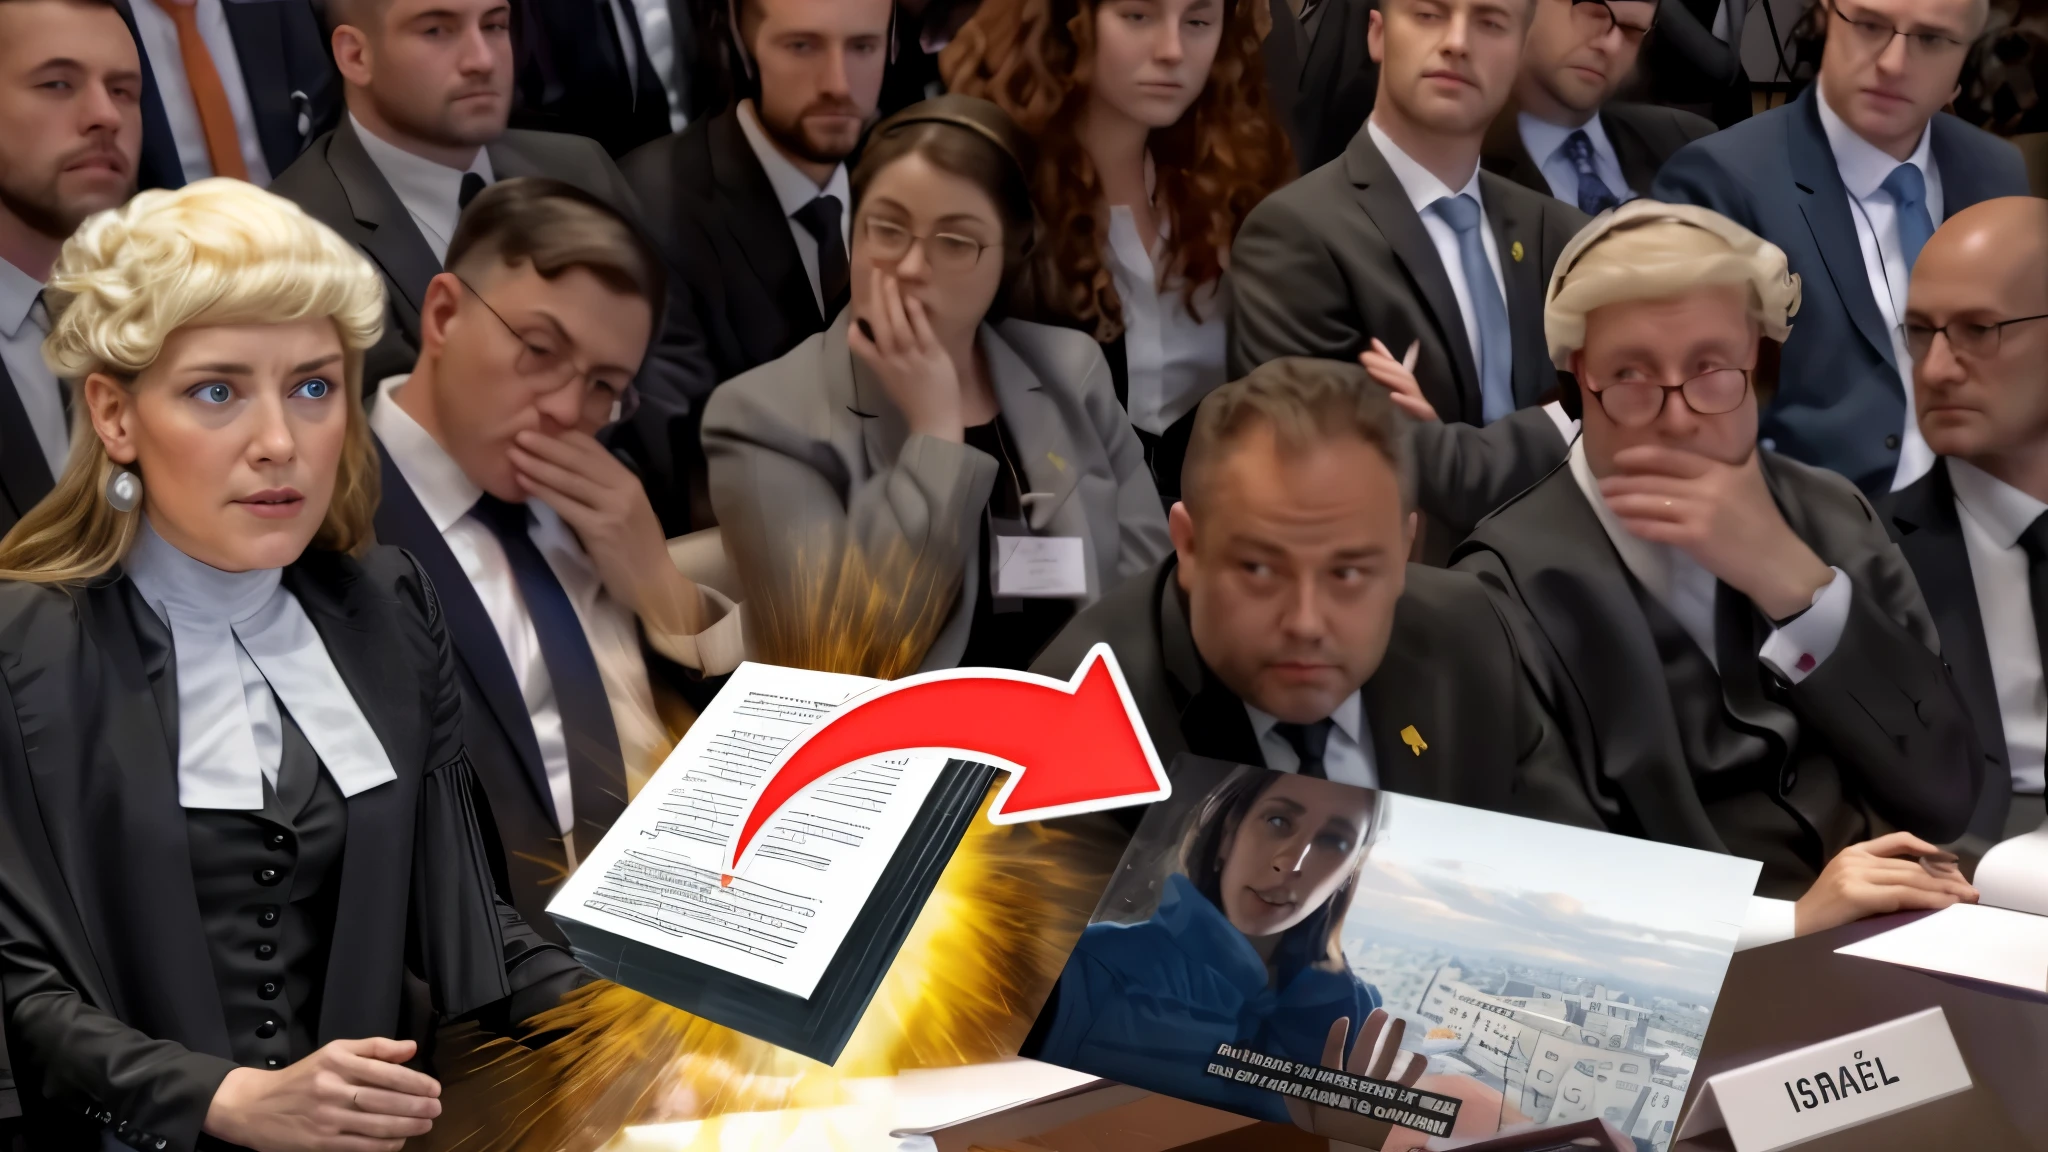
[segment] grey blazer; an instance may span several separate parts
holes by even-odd
[[[702,423],[712,502],[753,612],[766,600],[819,588],[818,568],[855,546],[880,569],[914,557],[937,576],[951,607],[923,661],[924,669],[954,667],[964,653],[981,579],[979,522],[998,471],[996,460],[969,445],[910,435],[905,420],[873,375],[851,355],[846,341],[850,310],[785,356],[737,377],[712,393]],[[1113,393],[1109,369],[1096,342],[1083,332],[1009,319],[981,329],[980,338],[1005,423],[1019,451],[1032,532],[1042,536],[1079,536],[1085,549],[1088,604],[1126,577],[1147,569],[1171,552],[1165,519],[1139,443]]]

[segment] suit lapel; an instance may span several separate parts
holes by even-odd
[[[1432,240],[1398,180],[1365,129],[1360,131],[1345,154],[1345,163],[1362,206],[1390,246],[1420,296],[1442,344],[1449,350],[1461,411],[1479,412],[1482,404],[1478,374],[1453,287]]]
[[[1789,156],[1795,184],[1804,195],[1799,205],[1834,288],[1864,339],[1896,370],[1892,341],[1872,292],[1861,247],[1846,200],[1848,196],[1819,117],[1816,93],[1811,89],[1801,97],[1799,113],[1785,121]]]
[[[364,250],[377,262],[406,305],[405,314],[413,330],[408,337],[417,343],[417,325],[429,281],[443,269],[402,203],[365,150],[350,121],[345,117],[335,130],[328,144],[328,162],[349,202],[352,215],[367,234],[361,241]]]
[[[1482,149],[1482,166],[1487,170],[1546,196],[1552,195],[1551,189],[1541,170],[1539,162],[1529,154],[1520,134],[1517,109],[1512,100],[1490,125]]]
[[[720,114],[708,127],[713,173],[721,194],[719,218],[785,317],[811,317],[813,330],[826,326],[779,200],[746,137],[735,106]],[[677,149],[679,161],[686,151]]]
[[[379,443],[383,493],[374,524],[380,542],[407,548],[426,571],[441,602],[447,630],[467,672],[518,756],[520,769],[531,787],[534,801],[552,824],[555,815],[552,793],[524,699],[497,632],[467,576],[398,469]]]
[[[991,374],[1003,420],[1020,454],[1017,463],[1032,499],[1026,508],[1033,533],[1076,536],[1089,541],[1091,580],[1094,560],[1085,509],[1069,500],[1083,471],[1059,405],[1043,386],[1043,373],[993,329],[984,327],[984,347],[988,349]]]
[[[1221,683],[1205,665],[1195,647],[1178,583],[1174,559],[1166,560],[1157,581],[1152,609],[1156,614],[1161,662],[1187,752],[1196,756],[1264,767],[1266,762],[1242,700]]]
[[[1455,726],[1432,724],[1426,698],[1428,687],[1440,681],[1425,661],[1417,661],[1396,642],[1390,642],[1380,666],[1361,689],[1361,707],[1370,731],[1378,786],[1386,790],[1449,800],[1434,767],[1459,764]],[[1402,739],[1401,732],[1413,726],[1427,748],[1412,748]],[[1395,628],[1399,632],[1398,611]]]
[[[12,505],[12,515],[7,526],[24,515],[51,490],[53,483],[42,448],[29,423],[18,392],[4,363],[0,363],[0,487],[4,487],[5,500]]]
[[[222,6],[257,127],[267,165],[273,174],[281,173],[297,156],[300,141],[296,128],[297,111],[286,72],[287,50],[282,16],[284,4],[271,0],[227,0]]]
[[[1494,230],[1503,279],[1502,287],[1510,320],[1512,350],[1543,345],[1543,303],[1545,292],[1539,248],[1542,237],[1541,201],[1529,202],[1526,197],[1515,196],[1508,182],[1483,171],[1480,176],[1487,218]],[[1512,385],[1517,407],[1528,407],[1557,382],[1547,360],[1517,353],[1512,364]]]
[[[1942,187],[1944,219],[1966,208],[2002,193],[1986,184],[1992,170],[1964,151],[1964,141],[1977,129],[1948,114],[1937,114],[1930,123],[1930,154]]]

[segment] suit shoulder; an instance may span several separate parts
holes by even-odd
[[[438,615],[430,580],[413,556],[402,547],[378,544],[352,554],[309,548],[295,565],[305,578],[327,587],[338,599],[346,600],[358,597],[404,604],[420,621]]]
[[[1070,677],[1096,643],[1110,643],[1128,677],[1158,662],[1157,607],[1154,599],[1166,566],[1172,563],[1171,556],[1109,588],[1097,601],[1078,612],[1047,646],[1030,668],[1035,673],[1064,679]]]
[[[1412,635],[1439,636],[1455,635],[1468,637],[1478,622],[1491,623],[1494,619],[1485,587],[1477,577],[1467,572],[1410,563],[1407,569],[1405,586],[1396,609],[1396,627]],[[1463,651],[1451,644],[1444,651]]]
[[[43,652],[55,637],[77,631],[80,616],[77,598],[86,592],[81,586],[0,580],[0,652],[20,658]]]
[[[823,362],[827,333],[816,333],[779,358],[757,366],[721,384],[712,393],[704,409],[703,432],[708,437],[721,433],[728,434],[766,425],[792,425],[792,418],[804,413],[822,413],[830,420],[827,379],[834,367]],[[851,369],[842,365],[836,370],[841,374]]]
[[[497,147],[505,148],[533,159],[540,165],[551,169],[549,174],[568,179],[570,171],[580,173],[580,166],[601,158],[604,167],[613,167],[612,161],[596,141],[574,134],[526,129],[508,129],[497,143]]]
[[[1761,456],[1768,472],[1778,484],[1783,494],[1797,501],[1805,512],[1841,517],[1851,521],[1865,521],[1879,528],[1874,507],[1855,484],[1836,472],[1804,463],[1766,450]]]
[[[308,198],[328,189],[339,190],[339,185],[328,158],[328,151],[335,133],[331,130],[317,137],[281,172],[275,176],[267,187],[268,191],[305,206]]]
[[[635,148],[617,161],[618,168],[637,193],[664,188],[675,182],[678,162],[681,158],[706,151],[705,139],[709,120],[704,118],[692,122],[681,131],[661,137]],[[685,172],[694,174],[702,165],[691,165]]]
[[[1350,182],[1344,171],[1345,159],[1341,156],[1303,175],[1269,194],[1247,213],[1245,226],[1252,226],[1255,221],[1266,226],[1282,225],[1286,222],[1296,222],[1307,228],[1312,217],[1336,196],[1349,194]]]
[[[2013,141],[1995,135],[1948,113],[1938,113],[1933,128],[1946,146],[1970,153],[1971,166],[1979,170],[1975,174],[1989,196],[2028,195],[2030,190],[2025,159]]]
[[[1009,318],[995,325],[1001,338],[1043,374],[1042,383],[1062,391],[1078,391],[1098,368],[1106,371],[1106,361],[1101,346],[1092,335],[1077,328]]]
[[[1618,101],[1604,107],[1599,115],[1606,121],[1623,123],[1643,133],[1675,137],[1684,142],[1691,142],[1716,133],[1718,129],[1714,122],[1696,113],[1668,106]]]

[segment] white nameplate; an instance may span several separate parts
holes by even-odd
[[[1941,1008],[1934,1008],[1709,1077],[1678,1130],[1680,1140],[1726,1127],[1737,1152],[1774,1152],[1969,1089],[1972,1082]]]
[[[1080,537],[1059,536],[1045,537],[1000,535],[996,536],[996,578],[992,583],[994,596],[1025,598],[1072,598],[1088,595],[1084,544]]]

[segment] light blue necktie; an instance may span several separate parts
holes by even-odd
[[[1480,346],[1479,366],[1483,421],[1488,424],[1515,411],[1512,378],[1512,335],[1504,297],[1485,252],[1481,235],[1482,215],[1479,204],[1470,195],[1460,194],[1439,199],[1428,207],[1452,227],[1458,238],[1460,262],[1469,297],[1475,310]]]
[[[1922,248],[1934,231],[1934,225],[1925,201],[1926,189],[1924,175],[1918,167],[1910,163],[1901,163],[1883,181],[1881,188],[1890,195],[1896,205],[1898,234],[1902,256],[1909,273],[1913,267]]]

